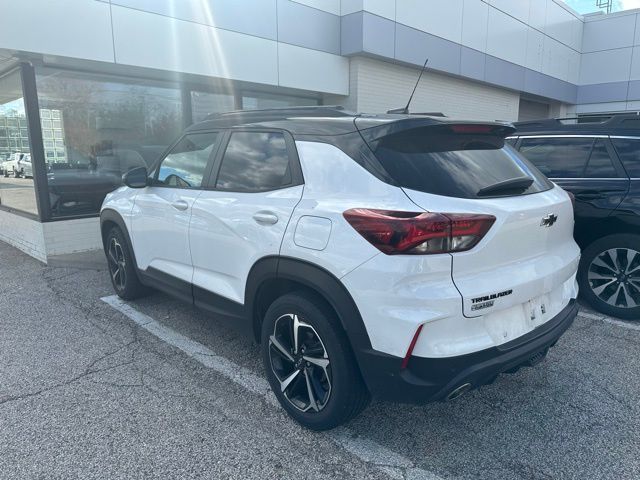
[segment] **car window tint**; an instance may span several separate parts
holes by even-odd
[[[640,178],[640,139],[612,139],[613,144],[624,167],[628,175],[633,178]]]
[[[234,132],[231,136],[224,155],[215,188],[238,191],[261,191],[277,189],[292,183],[292,176],[289,166],[289,161],[284,134],[277,132]]]
[[[182,188],[197,188],[201,187],[204,175],[209,159],[218,139],[219,133],[204,133],[187,135],[182,139],[176,145],[160,164],[157,181],[161,185]]]
[[[587,168],[585,172],[585,178],[614,178],[618,176],[605,144],[602,140],[597,140],[592,151]]]
[[[521,143],[520,152],[529,160],[543,173],[550,178],[582,178],[594,142],[592,138],[534,138],[528,139],[524,138]]]
[[[508,196],[535,193],[550,189],[551,185],[542,174],[514,149],[506,144],[503,137],[487,134],[454,133],[448,128],[428,126],[409,129],[383,136],[369,143],[379,162],[395,182],[402,187],[431,194],[459,198],[479,198],[482,190],[510,180],[528,177],[532,182],[530,187],[524,189],[518,188],[498,192],[495,196]]]

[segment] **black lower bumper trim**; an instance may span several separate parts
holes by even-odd
[[[411,357],[407,369],[401,370],[401,358],[374,351],[360,352],[364,359],[362,373],[368,388],[374,397],[384,400],[412,403],[425,403],[446,399],[451,392],[468,383],[474,388],[492,382],[498,374],[514,370],[523,365],[534,365],[539,362],[570,326],[578,312],[578,306],[574,299],[555,317],[531,332],[513,341],[500,346],[465,355],[445,358],[433,358]]]

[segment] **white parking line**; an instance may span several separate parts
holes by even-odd
[[[631,330],[640,331],[640,324],[633,324],[618,320],[602,315],[602,316],[594,314],[587,312],[579,312],[579,316],[590,319],[602,321],[619,327]]]
[[[276,407],[281,408],[267,381],[262,377],[243,367],[217,354],[208,347],[181,334],[170,328],[166,327],[147,315],[140,312],[115,295],[101,298],[106,303],[130,319],[139,326],[166,343],[180,350],[203,365],[213,370],[266,400],[270,404]],[[347,427],[341,427],[325,433],[326,436],[345,450],[367,463],[373,465],[394,479],[431,480],[442,480],[435,474],[416,467],[410,459],[387,448],[371,440],[355,435]]]

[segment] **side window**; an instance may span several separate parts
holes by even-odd
[[[504,141],[513,147],[515,147],[516,144],[518,139],[517,137],[509,137]]]
[[[590,138],[523,138],[521,143],[520,152],[528,159],[544,174],[550,178],[581,178],[585,170],[594,141]]]
[[[216,188],[225,190],[242,191],[266,191],[280,188],[292,184],[292,176],[284,134],[277,132],[234,132],[231,136],[224,155],[216,183]]]
[[[612,139],[613,144],[624,167],[628,175],[633,178],[640,178],[640,139]]]
[[[219,136],[218,132],[208,133],[189,134],[179,141],[171,151],[162,161],[159,167],[157,180],[157,184],[170,187],[185,188],[201,188],[206,168],[213,150],[217,144]]]
[[[605,144],[602,140],[597,140],[592,151],[585,174],[585,178],[613,178],[618,177],[618,175],[612,161]]]

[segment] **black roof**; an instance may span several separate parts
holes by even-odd
[[[549,119],[513,123],[517,130],[515,135],[525,134],[529,135],[536,134],[580,134],[597,135],[624,134],[628,135],[632,133],[640,134],[640,114],[631,114],[603,115],[595,115],[580,117]]]
[[[463,121],[440,116],[433,116],[418,114],[386,114],[374,115],[358,114],[347,110],[340,106],[304,106],[300,107],[276,108],[272,109],[235,111],[225,113],[209,115],[205,120],[189,127],[187,132],[224,128],[245,127],[272,128],[286,130],[295,135],[336,135],[345,134],[369,128],[386,125],[401,121],[420,126],[455,124],[493,124],[501,126],[511,126],[505,122]]]

